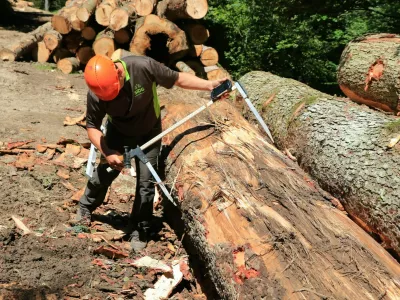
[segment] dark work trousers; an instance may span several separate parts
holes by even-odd
[[[138,158],[135,158],[136,174],[136,190],[134,203],[131,214],[131,219],[130,230],[137,228],[148,230],[152,216],[155,191],[154,179],[146,165],[141,162]],[[84,194],[80,200],[80,205],[84,205],[92,212],[103,203],[108,189],[115,178],[119,175],[120,171],[114,169],[108,172],[109,164],[101,164],[94,170],[92,178],[88,182]],[[135,148],[147,142],[161,132],[161,122],[158,122],[154,128],[146,135],[131,137],[125,136],[118,132],[110,122],[107,122],[105,140],[108,147],[121,153],[124,153],[124,146],[128,146]],[[158,141],[143,151],[153,166],[157,171],[157,164],[161,146],[161,141]]]

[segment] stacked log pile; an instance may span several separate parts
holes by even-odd
[[[35,37],[4,49],[0,53],[1,60],[11,60],[31,58],[36,61],[41,62],[54,61],[62,72],[69,73],[79,69],[83,69],[88,60],[95,54],[100,54],[119,59],[121,54],[128,55],[147,55],[172,68],[185,72],[189,72],[210,80],[229,76],[225,70],[218,65],[219,57],[218,52],[213,48],[205,45],[209,36],[208,29],[200,22],[208,10],[207,0],[164,0],[157,2],[157,0],[133,0],[127,1],[105,0],[68,0],[65,5],[51,20],[51,29],[47,23],[39,29],[40,35],[35,33]],[[20,48],[27,49],[22,52]]]

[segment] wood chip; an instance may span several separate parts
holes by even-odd
[[[33,233],[32,232],[20,219],[15,216],[12,216],[12,218],[16,224],[17,227],[23,231],[23,235],[29,234]]]
[[[173,269],[163,261],[154,259],[148,256],[145,256],[132,262],[131,264],[138,268],[142,267],[151,268],[149,269],[159,270],[165,273],[172,273]]]

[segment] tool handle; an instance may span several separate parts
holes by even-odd
[[[131,162],[130,151],[130,147],[128,146],[124,146],[124,147],[123,161],[125,168],[131,168]]]

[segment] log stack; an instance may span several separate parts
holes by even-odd
[[[47,23],[40,31],[40,35],[3,50],[0,54],[1,60],[32,59],[39,62],[55,61],[60,67],[78,61],[78,68],[74,67],[62,68],[63,73],[83,69],[90,57],[96,54],[101,54],[118,59],[118,54],[131,55],[144,55],[149,56],[174,69],[195,74],[201,77],[212,80],[230,76],[218,63],[220,57],[215,49],[205,44],[210,34],[201,21],[208,11],[208,5],[207,0],[164,0],[157,3],[157,0],[131,0],[127,1],[105,0],[68,0],[65,5],[51,20],[51,27]],[[58,63],[65,58],[69,62]],[[27,49],[21,52],[20,48]]]

